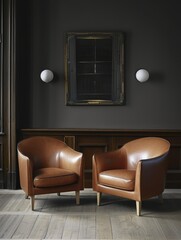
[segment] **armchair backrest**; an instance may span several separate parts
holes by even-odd
[[[136,169],[137,164],[139,160],[143,160],[155,158],[161,156],[165,154],[169,151],[170,145],[170,143],[166,140],[162,138],[156,137],[144,137],[146,138],[142,138],[131,141],[125,144],[122,148],[126,152],[127,158],[127,168],[130,169]]]
[[[48,137],[42,136],[38,136],[36,137],[32,137],[25,139],[18,143],[18,149],[22,154],[27,156],[33,163],[33,169],[36,169],[48,167],[60,167],[60,164],[61,154],[64,148],[69,148],[65,143],[55,138]]]

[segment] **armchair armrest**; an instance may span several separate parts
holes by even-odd
[[[163,155],[162,156],[150,159],[144,160],[140,160],[137,165],[136,172],[135,186],[135,190],[140,196],[140,200],[142,200],[158,195],[162,193],[165,187],[165,181],[166,173],[168,162],[166,157],[167,153]]]
[[[126,152],[122,149],[118,149],[118,150],[110,152],[97,153],[93,155],[92,161],[93,177],[92,182],[93,188],[96,192],[98,189],[98,176],[100,172],[113,169],[125,169],[127,165],[127,161]]]
[[[126,153],[122,150],[124,149],[120,149],[110,152],[97,153],[93,155],[93,161],[95,162],[95,166],[97,170],[97,174],[98,174],[103,171],[114,169],[122,169],[126,168],[127,164],[127,160]]]
[[[32,162],[28,157],[23,154],[18,150],[19,167],[20,181],[21,188],[25,191],[27,195],[33,195],[33,185],[32,187],[33,179],[33,166]]]
[[[70,170],[76,173],[80,176],[82,176],[83,168],[83,154],[80,152],[76,151],[71,148],[67,146],[61,151],[60,156],[60,168],[64,168],[65,169]]]

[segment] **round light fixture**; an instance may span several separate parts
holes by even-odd
[[[136,78],[139,82],[143,83],[141,82],[146,82],[149,78],[149,72],[148,71],[144,69],[141,69],[137,71],[136,74]]]
[[[43,82],[47,83],[53,80],[54,75],[52,71],[47,69],[45,70],[43,70],[40,75],[40,77]]]

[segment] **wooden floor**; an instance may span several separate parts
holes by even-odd
[[[125,240],[129,239],[148,240],[160,240],[164,239],[171,240],[181,239],[181,190],[166,190],[163,195],[164,199],[163,205],[155,198],[148,200],[143,203],[141,217],[136,216],[135,206],[135,202],[107,195],[102,195],[101,206],[96,207],[96,194],[91,189],[87,189],[81,192],[81,205],[75,205],[75,197],[73,192],[69,193],[62,193],[60,197],[55,194],[36,196],[35,207],[36,211],[32,212],[30,206],[30,200],[24,198],[24,193],[20,190],[0,190],[0,238],[3,239],[87,239],[121,239]]]

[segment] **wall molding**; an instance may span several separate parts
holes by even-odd
[[[0,166],[0,184],[1,188],[16,189],[16,177],[14,177],[16,174],[16,169],[17,165],[15,160],[16,158],[16,0],[1,0],[1,47],[3,50],[1,53],[1,75],[2,79],[1,100],[1,104],[2,115],[1,117],[2,121],[0,137],[1,146],[1,150],[0,157],[1,155]]]

